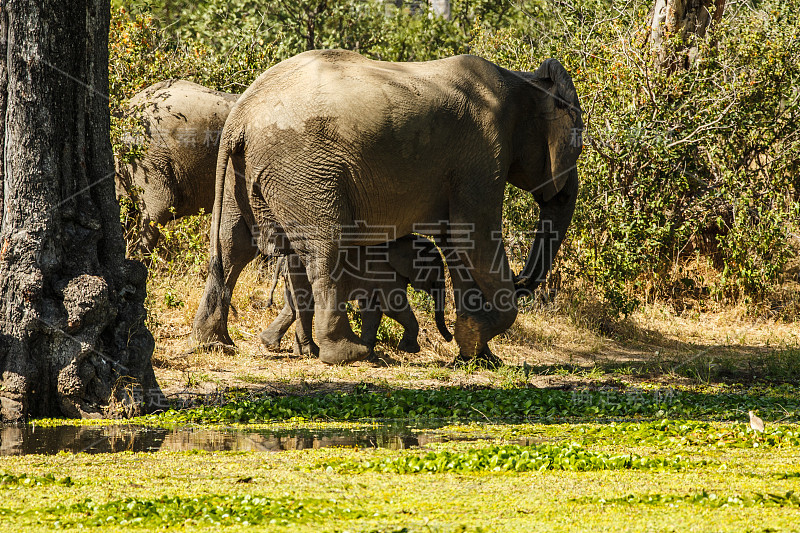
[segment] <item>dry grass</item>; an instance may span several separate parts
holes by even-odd
[[[333,367],[292,354],[292,329],[282,341],[280,351],[269,351],[258,341],[258,335],[276,316],[283,299],[279,285],[274,308],[263,308],[271,277],[270,269],[253,263],[244,270],[232,299],[237,312],[232,314],[228,327],[237,345],[236,351],[194,351],[189,337],[193,318],[204,287],[204,274],[199,268],[182,273],[153,275],[149,287],[150,326],[157,340],[153,361],[160,382],[166,393],[207,393],[227,388],[287,391],[304,391],[347,388],[361,382],[394,387],[471,386],[507,386],[528,382],[541,387],[589,381],[613,382],[642,380],[675,383],[708,383],[720,381],[748,381],[759,378],[759,371],[769,367],[769,372],[796,371],[800,357],[800,325],[777,318],[753,318],[745,305],[711,311],[685,310],[678,314],[669,304],[648,303],[627,319],[609,319],[599,302],[562,294],[549,304],[537,304],[521,313],[512,328],[492,341],[491,348],[510,366],[494,371],[450,366],[458,350],[453,342],[446,344],[437,332],[431,315],[419,312],[421,354],[406,354],[383,342],[378,345],[375,362],[361,362],[348,367]],[[450,304],[448,318],[451,330],[455,317]]]

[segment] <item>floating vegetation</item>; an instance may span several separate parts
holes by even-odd
[[[662,505],[689,504],[717,508],[733,506],[744,507],[769,506],[784,507],[800,507],[800,496],[792,490],[782,494],[774,493],[754,493],[750,495],[722,495],[705,491],[686,495],[655,494],[635,495],[631,494],[626,496],[613,498],[597,497],[589,497],[577,498],[570,500],[579,503],[592,503],[604,505],[634,505],[639,504]]]
[[[698,418],[712,420],[740,420],[749,409],[756,410],[767,419],[800,420],[800,396],[795,392],[718,392],[710,393],[665,389],[643,390],[577,390],[571,391],[534,388],[470,390],[451,388],[424,390],[406,389],[372,393],[362,386],[354,391],[301,396],[264,396],[234,400],[220,406],[205,406],[184,410],[174,410],[144,418],[148,423],[262,423],[280,420],[354,420],[379,418],[489,420],[519,419],[549,421],[636,418]]]
[[[9,473],[0,473],[0,489],[15,487],[32,487],[46,485],[50,485],[73,486],[74,483],[69,476],[62,478],[56,478],[51,472],[42,476],[29,475],[24,473],[17,475]]]
[[[147,528],[164,527],[179,525],[211,525],[216,526],[301,523],[314,519],[335,517],[356,518],[362,515],[357,511],[337,508],[330,500],[304,500],[289,498],[277,499],[251,495],[205,495],[196,497],[186,496],[163,496],[151,499],[143,498],[127,498],[99,504],[90,500],[70,505],[63,505],[45,510],[42,514],[55,518],[56,527],[66,527],[74,525],[103,526],[131,526]]]
[[[743,448],[772,447],[800,447],[800,427],[785,425],[775,425],[767,428],[765,433],[756,432],[745,424],[739,424],[722,427],[701,421],[671,420],[663,419],[658,421],[634,423],[624,423],[601,426],[581,427],[575,437],[582,440],[583,444],[593,444],[616,445],[623,444],[643,446],[703,446]]]
[[[478,472],[521,472],[551,470],[580,471],[618,470],[677,471],[708,464],[706,460],[694,461],[679,456],[667,457],[644,457],[633,454],[612,455],[602,452],[590,451],[575,443],[565,444],[546,444],[535,446],[506,445],[472,449],[465,451],[433,451],[426,454],[407,454],[363,462],[341,461],[321,464],[326,469],[361,472],[371,471],[402,474],[428,472],[455,472],[459,473]]]

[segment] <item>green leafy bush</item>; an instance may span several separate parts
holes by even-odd
[[[273,0],[210,0],[201,6],[187,0],[153,0],[148,2],[116,0],[114,4],[127,7],[136,13],[146,13],[152,16],[170,39],[176,42],[201,43],[223,55],[236,54],[244,46],[258,47],[271,46],[274,57],[281,61],[309,49],[339,48],[353,50],[376,59],[392,61],[424,61],[467,52],[474,23],[479,20],[487,27],[527,26],[530,15],[541,15],[546,9],[542,0],[527,0],[523,2],[496,2],[488,0],[452,0],[451,5],[452,19],[431,16],[427,2],[411,1],[353,0],[296,0],[292,2]]]
[[[581,190],[573,226],[555,269],[562,279],[577,279],[592,285],[616,313],[628,314],[646,297],[740,298],[765,296],[778,279],[790,254],[790,233],[797,229],[800,104],[796,91],[800,80],[800,32],[795,22],[800,11],[796,4],[769,1],[757,3],[758,8],[733,8],[699,45],[698,61],[688,70],[657,70],[646,36],[649,4],[610,10],[601,6],[564,11],[559,31],[553,26],[543,40],[526,42],[520,33],[501,31],[476,33],[472,51],[515,70],[533,70],[544,57],[558,57],[573,75],[585,112],[584,152],[579,162]],[[527,195],[510,189],[505,206],[506,234],[531,232],[535,203]]]
[[[792,256],[791,236],[799,227],[800,101],[800,30],[796,24],[800,11],[797,3],[763,0],[729,7],[721,23],[711,28],[706,39],[697,41],[697,60],[686,70],[659,70],[647,40],[650,2],[619,4],[598,0],[554,4],[536,0],[508,3],[480,0],[454,0],[450,21],[428,15],[426,7],[375,1],[279,2],[272,0],[213,0],[200,6],[185,0],[118,1],[111,29],[111,98],[113,143],[119,157],[134,157],[138,148],[122,143],[123,134],[137,128],[118,117],[123,102],[137,91],[159,80],[181,77],[221,90],[241,92],[270,65],[309,48],[339,47],[353,49],[373,58],[397,61],[426,60],[469,51],[512,69],[533,71],[545,57],[559,57],[573,77],[585,111],[584,153],[578,163],[582,184],[574,222],[551,275],[551,282],[600,299],[612,315],[628,315],[644,300],[757,301],[768,298],[781,279],[787,260]],[[518,260],[524,258],[538,214],[535,204],[528,194],[509,187],[504,208],[505,234],[510,253]]]
[[[137,3],[140,7],[131,12],[122,7],[113,11],[109,39],[109,104],[111,112],[111,137],[115,158],[120,163],[143,157],[146,149],[138,140],[144,132],[144,127],[135,116],[124,112],[126,102],[138,92],[155,83],[169,79],[186,79],[214,89],[230,92],[243,92],[255,78],[275,62],[273,47],[248,41],[223,55],[200,41],[191,42],[176,40],[163,30],[147,8],[147,4]],[[180,227],[162,227],[161,260],[166,249],[171,256],[194,256],[197,252],[197,246],[205,237],[206,232],[198,232],[204,220],[192,217]],[[139,241],[139,201],[136,190],[127,190],[127,196],[121,202],[121,217],[127,241],[133,243]],[[190,247],[185,250],[178,250],[174,243],[168,243],[173,236]],[[195,232],[194,236],[188,236],[187,231]],[[151,264],[164,264],[157,261]]]

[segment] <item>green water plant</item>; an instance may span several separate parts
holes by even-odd
[[[656,421],[613,424],[609,425],[581,427],[575,437],[585,444],[656,446],[709,446],[721,448],[795,447],[800,446],[800,428],[795,425],[773,425],[764,433],[756,432],[745,424],[739,424],[720,426],[701,421],[677,420],[662,419]]]
[[[557,443],[534,446],[496,445],[462,451],[439,450],[424,454],[411,453],[360,462],[349,461],[324,463],[322,467],[342,471],[361,472],[372,471],[402,474],[429,472],[433,473],[452,472],[462,473],[477,472],[522,472],[547,470],[586,471],[613,470],[679,471],[695,466],[708,464],[706,460],[696,461],[679,456],[667,457],[644,457],[634,454],[613,455],[604,452],[587,450],[577,443]]]
[[[58,485],[70,487],[74,484],[72,480],[69,476],[61,478],[57,478],[54,474],[50,473],[41,476],[24,474],[0,473],[0,489],[15,487],[32,487],[46,485]]]
[[[359,516],[357,511],[341,509],[329,501],[308,499],[276,498],[247,494],[239,495],[165,496],[154,498],[127,498],[101,503],[88,499],[71,505],[61,505],[45,510],[42,514],[56,519],[55,524],[60,527],[81,526],[116,526],[139,527],[148,529],[184,525],[226,526],[237,525],[281,524],[300,523],[324,517],[338,516],[352,518]]]
[[[432,419],[469,420],[505,420],[520,419],[544,422],[636,418],[665,418],[723,420],[741,420],[748,409],[758,410],[767,420],[783,419],[788,421],[800,419],[800,396],[788,389],[765,391],[697,392],[669,389],[641,390],[562,390],[526,388],[467,390],[455,388],[370,391],[364,386],[358,386],[355,391],[300,396],[276,395],[236,398],[222,405],[210,405],[182,410],[171,410],[141,419],[145,423],[167,424],[190,423],[259,423],[282,420]]]
[[[634,494],[618,497],[589,497],[577,498],[570,500],[579,503],[594,503],[604,505],[634,505],[641,504],[674,506],[678,504],[698,505],[711,508],[732,507],[750,507],[765,506],[788,507],[800,507],[800,496],[793,491],[788,491],[784,493],[762,493],[727,495],[704,491],[683,495],[654,493],[640,495]]]

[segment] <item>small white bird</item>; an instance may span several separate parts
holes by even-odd
[[[749,419],[750,426],[754,431],[764,433],[765,425],[763,420],[754,414],[752,410],[748,411],[750,421]]]

